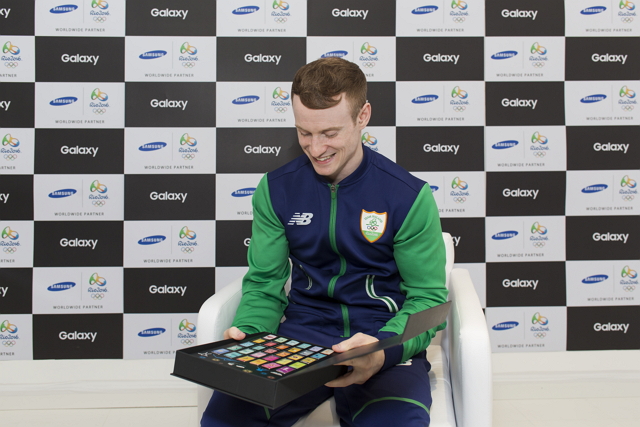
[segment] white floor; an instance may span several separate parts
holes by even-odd
[[[172,360],[121,361],[28,361],[0,362],[0,427],[151,427],[178,426],[193,427],[197,425],[195,385],[167,375],[172,371]],[[494,427],[640,427],[640,351],[606,352],[515,354],[494,354],[493,367]]]
[[[519,390],[515,390],[517,394],[529,394],[531,399],[494,399],[494,427],[500,427],[632,427],[640,427],[640,397],[590,398],[559,398],[547,399],[528,383],[522,383]],[[90,407],[74,409],[26,409],[16,410],[4,407],[0,411],[0,424],[4,427],[45,427],[137,427],[196,426],[196,406],[181,406],[126,408],[106,408],[110,400],[117,404],[122,396],[112,396],[101,394],[95,408]],[[185,400],[182,392],[181,398],[176,400]],[[617,384],[608,384],[614,388]]]

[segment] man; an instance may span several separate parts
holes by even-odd
[[[428,185],[383,156],[363,147],[360,134],[371,118],[371,106],[366,100],[367,80],[357,65],[339,58],[325,58],[305,65],[296,73],[292,86],[292,102],[299,142],[305,155],[264,176],[253,197],[254,215],[251,244],[248,251],[249,270],[243,281],[243,296],[231,328],[225,331],[225,338],[243,339],[247,333],[270,332],[328,347],[341,352],[398,334],[403,330],[408,315],[445,302],[445,254],[437,208]],[[215,392],[202,419],[202,426],[289,426],[334,394],[342,426],[428,426],[431,399],[425,350],[436,331],[444,328],[444,324],[401,345],[346,362],[352,368],[347,374],[273,411]],[[283,286],[291,273],[291,290],[287,298]]]

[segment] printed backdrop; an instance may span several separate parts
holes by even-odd
[[[443,228],[455,237],[457,266],[468,268],[484,306],[494,351],[550,351],[640,348],[640,200],[637,183],[640,178],[640,21],[636,4],[627,0],[495,0],[313,1],[253,0],[208,2],[195,0],[0,0],[0,150],[0,359],[172,358],[175,350],[196,343],[198,307],[212,294],[246,271],[246,251],[251,239],[251,197],[262,174],[300,156],[291,109],[290,82],[297,68],[320,57],[343,57],[358,64],[368,78],[373,117],[361,141],[429,182],[440,210]]]

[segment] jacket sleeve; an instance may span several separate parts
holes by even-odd
[[[443,303],[447,301],[448,291],[445,286],[446,278],[445,266],[446,256],[438,210],[429,185],[425,183],[394,239],[394,256],[402,281],[400,285],[401,292],[407,296],[401,310],[380,330],[376,337],[381,339],[401,333],[404,329],[409,315]],[[382,369],[401,363],[427,348],[436,332],[445,328],[446,322],[398,346],[385,350],[385,363]]]
[[[248,252],[248,259],[249,269],[243,279],[242,288],[243,294],[232,325],[249,334],[261,332],[276,333],[288,301],[285,293],[284,286],[290,274],[289,255],[289,248],[283,225],[276,215],[272,207],[267,174],[261,180],[252,198],[253,212],[252,234]]]

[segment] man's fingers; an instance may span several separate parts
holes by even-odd
[[[237,328],[235,327],[231,327],[225,331],[223,335],[225,339],[230,339],[241,340],[245,338],[246,334],[241,331]]]
[[[339,352],[344,352],[348,350],[378,341],[376,338],[360,333],[358,333],[352,337],[333,346],[333,350]]]

